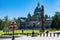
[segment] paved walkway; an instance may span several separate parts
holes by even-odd
[[[20,38],[15,38],[15,40],[60,40],[60,37],[18,37]],[[11,40],[11,38],[7,38],[5,39],[0,39],[1,40]]]
[[[29,37],[25,36],[19,37],[14,39],[17,40],[60,40],[60,34],[58,38],[56,34],[55,37],[52,35],[54,34],[52,34],[51,38],[49,34],[47,38],[46,34],[44,38],[42,34],[41,38],[39,34],[37,37],[36,37],[27,36]]]
[[[22,37],[21,38],[17,38],[14,40],[60,40],[60,37]]]
[[[15,40],[60,40],[60,34],[58,38],[56,33],[54,38],[53,33],[51,37],[50,38],[50,33],[47,38],[46,33],[44,38],[42,34],[41,38],[39,34],[37,37],[33,37],[29,36],[28,37],[24,35],[20,37],[15,38]],[[12,40],[12,38],[0,38],[0,40]]]

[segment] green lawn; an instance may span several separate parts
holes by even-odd
[[[12,31],[8,32],[3,32],[3,30],[0,30],[0,35],[5,34],[12,34]],[[20,34],[21,33],[22,35],[22,30],[14,30],[14,34]],[[32,31],[32,30],[25,30],[23,31],[25,34],[30,33],[31,35]],[[35,33],[39,34],[39,30],[34,30]]]
[[[31,34],[33,30],[24,30],[24,33],[22,33],[22,30],[14,30],[14,34],[18,35],[23,34],[27,35],[25,34],[29,33],[31,36]],[[12,34],[12,31],[8,32],[3,32],[3,30],[0,30],[0,35],[7,34],[5,35],[9,34],[7,35]],[[39,32],[39,30],[35,30],[33,31],[37,34],[41,33],[43,32]],[[50,32],[60,31],[60,30],[47,30]],[[47,31],[46,29],[45,32]]]

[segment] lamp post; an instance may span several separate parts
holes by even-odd
[[[13,19],[12,23],[13,27],[12,26],[13,32],[12,30],[13,33],[12,40],[14,40],[14,29],[15,21]]]
[[[12,40],[14,40],[14,28],[18,28],[17,27],[15,20],[12,20],[11,25],[9,26],[12,30]]]
[[[13,33],[12,40],[14,40],[14,22],[12,22],[13,28]]]

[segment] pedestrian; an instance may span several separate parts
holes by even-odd
[[[47,31],[46,31],[46,35],[47,37],[49,32]]]
[[[28,34],[27,32],[27,36],[28,38]]]
[[[22,28],[22,33],[24,33],[24,30]]]
[[[33,29],[32,36],[33,38],[34,36],[34,31]]]

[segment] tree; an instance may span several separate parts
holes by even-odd
[[[18,26],[19,20],[18,19],[14,18],[15,21]]]
[[[2,30],[2,22],[3,22],[0,18],[0,30]]]
[[[17,27],[18,29],[19,20],[15,18],[14,19],[16,23]]]
[[[19,21],[18,25],[18,29],[19,29],[23,28],[21,26],[21,21],[20,17],[18,17],[18,21]]]
[[[4,31],[7,27],[9,29],[10,24],[10,20],[9,20],[7,15],[6,17],[5,15],[4,20],[2,24],[3,25],[3,29]]]
[[[56,28],[58,30],[60,27],[60,12],[56,12],[55,16],[54,16],[52,21],[51,28]]]

